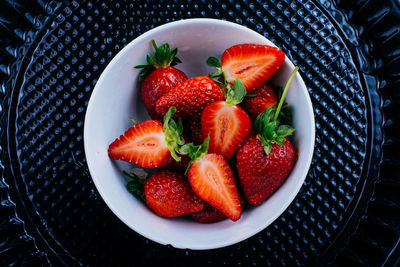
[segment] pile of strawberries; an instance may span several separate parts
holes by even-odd
[[[261,204],[282,184],[289,174],[294,164],[295,152],[291,143],[286,137],[295,131],[292,127],[284,124],[288,119],[287,106],[283,101],[297,69],[297,66],[281,95],[277,95],[276,89],[266,83],[285,61],[285,54],[278,48],[264,45],[248,44],[235,45],[225,50],[220,61],[214,57],[210,57],[206,63],[218,70],[206,76],[188,78],[184,73],[173,66],[181,61],[176,57],[177,49],[171,50],[168,44],[158,46],[152,41],[155,50],[154,57],[147,55],[147,64],[135,66],[142,69],[139,75],[142,99],[152,119],[135,124],[109,146],[109,155],[112,159],[123,160],[145,168],[157,168],[156,172],[147,179],[131,173],[132,180],[127,185],[128,190],[144,200],[150,209],[160,216],[173,217],[190,214],[191,218],[199,222],[207,223],[219,221],[228,218],[235,221],[240,218],[243,207],[248,203],[254,206]]]

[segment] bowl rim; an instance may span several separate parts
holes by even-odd
[[[133,226],[115,209],[106,196],[101,186],[94,175],[93,167],[89,159],[88,154],[89,149],[87,139],[88,141],[88,119],[92,113],[93,107],[92,103],[100,90],[95,89],[101,86],[106,75],[119,59],[123,57],[135,44],[140,42],[148,36],[160,31],[162,31],[170,27],[182,24],[201,23],[207,23],[218,24],[232,27],[240,30],[249,31],[253,34],[258,35],[275,46],[275,44],[264,36],[257,32],[251,29],[233,22],[223,20],[208,18],[191,18],[189,19],[183,19],[170,22],[158,26],[149,30],[132,40],[115,55],[102,72],[91,94],[86,110],[84,122],[83,137],[85,156],[91,178],[95,186],[101,197],[111,211],[128,227],[144,237],[148,239],[163,245],[170,245],[176,248],[181,249],[204,250],[221,248],[236,244],[249,238],[255,235],[272,224],[276,219],[282,215],[287,208],[293,201],[303,185],[309,171],[314,152],[315,140],[315,120],[312,102],[306,86],[299,72],[297,74],[300,89],[305,91],[305,98],[311,112],[309,118],[312,128],[310,129],[311,137],[310,152],[305,160],[305,165],[301,173],[301,182],[298,182],[285,202],[277,212],[263,224],[249,232],[240,235],[240,237],[232,240],[204,245],[195,245],[189,246],[177,243],[172,243],[166,240],[158,238],[157,236],[144,232]],[[294,69],[294,65],[286,55],[290,69]]]

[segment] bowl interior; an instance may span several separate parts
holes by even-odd
[[[107,153],[108,145],[132,125],[128,117],[130,116],[138,121],[149,119],[141,99],[138,81],[138,70],[132,66],[144,63],[145,55],[152,51],[151,40],[154,39],[159,44],[167,42],[173,47],[178,47],[178,57],[184,62],[176,67],[191,77],[206,75],[213,70],[204,63],[209,56],[221,57],[223,51],[230,46],[241,43],[273,44],[261,35],[240,25],[228,22],[210,19],[192,19],[174,22],[156,28],[135,39],[117,54],[104,71],[96,85],[89,102],[85,119],[84,134],[85,153],[92,178],[101,196],[113,212],[128,226],[142,235],[161,244],[169,244],[177,248],[206,249],[218,248],[239,242],[257,233],[273,222],[289,205],[301,187],[308,171],[312,156],[314,144],[314,117],[310,99],[301,76],[297,74],[290,88],[286,100],[294,109],[295,144],[298,156],[294,169],[283,185],[262,205],[244,211],[240,220],[233,222],[229,220],[211,224],[202,224],[193,222],[186,218],[176,218],[168,219],[157,216],[125,189],[127,180],[122,174],[122,170],[130,171],[131,164],[111,160]],[[294,67],[287,57],[283,66],[273,78],[275,84],[284,86]]]

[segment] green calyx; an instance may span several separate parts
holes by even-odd
[[[208,136],[205,140],[201,145],[194,145],[193,142],[184,145],[180,148],[179,153],[183,155],[188,155],[192,159],[189,163],[185,172],[185,176],[187,173],[192,163],[196,160],[201,159],[208,153],[209,143],[209,138],[210,140],[209,134]]]
[[[289,125],[280,125],[280,117],[286,117],[288,114],[281,112],[285,97],[292,81],[295,75],[299,68],[295,67],[286,85],[279,102],[277,107],[264,109],[266,110],[258,116],[254,124],[256,130],[260,135],[256,136],[261,142],[264,147],[264,150],[267,155],[271,152],[271,146],[273,142],[279,145],[283,145],[285,141],[285,137],[292,134],[296,130]]]
[[[132,173],[129,173],[125,171],[123,171],[124,174],[131,179],[127,184],[126,187],[128,191],[140,199],[144,201],[145,201],[144,185],[145,185],[146,180],[141,178],[138,176]]]
[[[181,157],[177,155],[177,151],[179,154],[179,150],[182,145],[184,145],[185,141],[183,137],[181,136],[183,131],[183,127],[181,119],[180,118],[177,124],[173,118],[172,120],[172,116],[176,111],[176,109],[173,105],[168,111],[164,117],[163,120],[163,131],[165,136],[165,140],[167,144],[167,146],[174,160],[179,162],[181,161]]]
[[[227,82],[223,71],[222,70],[220,61],[217,58],[213,57],[209,57],[206,62],[208,66],[213,67],[217,69],[217,72],[213,72],[209,74],[209,77],[212,78],[222,77],[223,78],[223,82],[222,82],[218,80],[214,79],[219,85],[222,88],[226,101],[227,104],[232,106],[241,103],[246,95],[246,90],[244,85],[242,81],[238,78],[235,79],[234,84],[233,86]]]
[[[246,90],[244,85],[242,81],[238,78],[236,78],[234,82],[234,86],[233,87],[229,84],[227,84],[226,89],[226,96],[225,94],[226,99],[226,103],[231,106],[236,105],[241,103],[246,95]]]
[[[147,55],[146,58],[147,64],[138,65],[133,68],[140,68],[142,69],[139,74],[139,80],[143,80],[146,75],[151,71],[155,69],[169,66],[173,66],[179,63],[181,63],[180,59],[176,56],[178,51],[177,48],[171,50],[168,43],[166,43],[158,47],[153,39],[152,43],[155,50],[154,56]]]

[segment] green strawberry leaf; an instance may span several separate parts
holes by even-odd
[[[186,175],[191,165],[195,160],[200,159],[201,159],[208,153],[209,143],[210,136],[208,134],[208,136],[205,140],[201,145],[194,145],[194,143],[189,143],[182,146],[180,148],[178,152],[182,155],[188,155],[192,159],[191,160],[188,164],[185,174]]]
[[[145,201],[144,186],[146,181],[143,179],[132,173],[129,173],[125,171],[123,171],[123,175],[124,174],[130,178],[133,179],[127,183],[126,187],[128,191],[140,199],[144,201]]]
[[[154,49],[154,56],[146,55],[147,64],[142,64],[134,66],[134,68],[140,68],[142,69],[139,74],[139,79],[140,81],[152,71],[157,68],[160,68],[168,66],[173,66],[179,63],[181,63],[180,59],[176,57],[178,51],[177,48],[171,50],[169,45],[170,44],[166,43],[158,47],[153,39],[152,42]]]
[[[208,66],[216,68],[221,68],[221,64],[219,60],[215,57],[209,57],[206,62]]]
[[[227,87],[226,98],[226,103],[229,105],[236,105],[242,102],[244,98],[246,95],[246,90],[244,85],[242,81],[238,78],[236,78],[234,82],[234,86],[232,88],[231,86]]]
[[[292,134],[295,130],[295,129],[288,125],[281,125],[277,128],[276,132],[277,136],[282,137],[284,137]]]
[[[167,144],[167,146],[174,160],[180,162],[182,158],[178,156],[177,153],[182,145],[184,145],[185,141],[183,137],[181,135],[183,131],[183,125],[181,120],[180,118],[177,124],[172,118],[172,116],[176,111],[176,109],[173,105],[168,111],[164,117],[163,120],[163,131],[165,135],[165,140]]]

